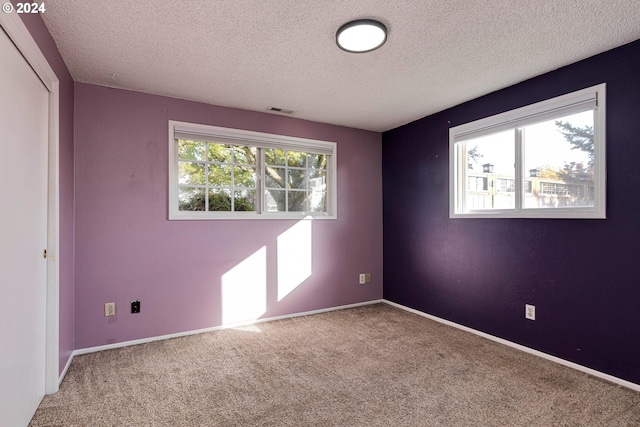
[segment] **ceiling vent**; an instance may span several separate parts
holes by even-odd
[[[270,107],[266,110],[273,112],[275,112],[285,114],[293,114],[294,112],[293,110],[275,107]]]

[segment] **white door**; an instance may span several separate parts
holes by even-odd
[[[45,386],[46,295],[46,261],[42,255],[46,247],[47,229],[48,99],[48,91],[4,31],[0,27],[0,426],[26,426],[44,396]]]

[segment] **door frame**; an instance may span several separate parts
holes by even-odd
[[[27,28],[17,13],[0,13],[0,25],[22,54],[43,83],[49,92],[48,182],[47,225],[47,267],[46,290],[46,330],[45,393],[49,395],[58,391],[60,379],[59,368],[59,249],[59,126],[59,80]]]

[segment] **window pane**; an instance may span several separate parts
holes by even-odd
[[[266,168],[265,184],[267,188],[285,188],[285,184],[286,168],[268,167]]]
[[[178,200],[179,210],[182,211],[205,211],[205,190],[202,188],[184,187],[179,188]]]
[[[524,158],[525,174],[532,180],[532,192],[525,195],[524,208],[553,208],[594,206],[594,195],[590,190],[594,185],[594,148],[593,111],[585,112],[543,122],[523,128],[524,140]]]
[[[212,164],[208,166],[209,172],[209,176],[208,183],[210,186],[221,187],[227,187],[231,186],[231,166],[225,165]]]
[[[302,152],[287,151],[287,162],[288,166],[297,167],[306,167],[306,158],[307,154]]]
[[[234,158],[234,162],[239,164],[243,164],[256,165],[256,157],[257,149],[256,147],[240,146],[233,146]]]
[[[234,186],[239,187],[256,188],[257,184],[256,173],[256,168],[248,167],[234,167]]]
[[[326,169],[327,163],[327,156],[322,154],[309,154],[308,157],[309,166],[310,168],[319,169]]]
[[[514,129],[473,139],[465,142],[465,152],[467,169],[466,173],[465,206],[467,211],[482,209],[513,209],[515,205],[515,134]]]
[[[265,149],[265,163],[269,165],[285,165],[286,163],[285,153],[283,150],[273,149]]]
[[[288,195],[288,212],[298,212],[307,211],[306,205],[307,197],[308,192],[304,191],[290,191]]]
[[[230,145],[226,145],[214,143],[209,143],[208,146],[209,147],[208,158],[209,161],[223,162],[227,162],[227,163],[231,162],[232,158],[232,149]]]
[[[256,190],[234,190],[234,211],[255,211],[256,201]]]
[[[265,193],[265,210],[268,212],[286,212],[286,191],[282,190],[266,190]]]
[[[230,190],[226,189],[221,189],[217,190],[209,190],[209,211],[231,211],[231,201]]]
[[[310,211],[315,212],[327,212],[327,208],[326,191],[311,191],[309,198],[309,205]]]
[[[205,154],[206,146],[204,142],[200,142],[189,140],[184,140],[180,139],[178,142],[178,155],[180,159],[193,160],[205,160]]]
[[[326,171],[314,170],[310,172],[309,179],[309,186],[308,188],[316,190],[326,190]]]
[[[179,174],[178,181],[180,185],[205,185],[205,166],[203,163],[187,162],[179,162]]]
[[[287,172],[287,180],[288,188],[305,189],[306,187],[306,171],[298,169],[289,169]]]

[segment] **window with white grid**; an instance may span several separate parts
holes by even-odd
[[[169,219],[249,219],[314,217],[331,219],[336,217],[336,143],[194,124],[169,121],[169,154],[170,160]]]

